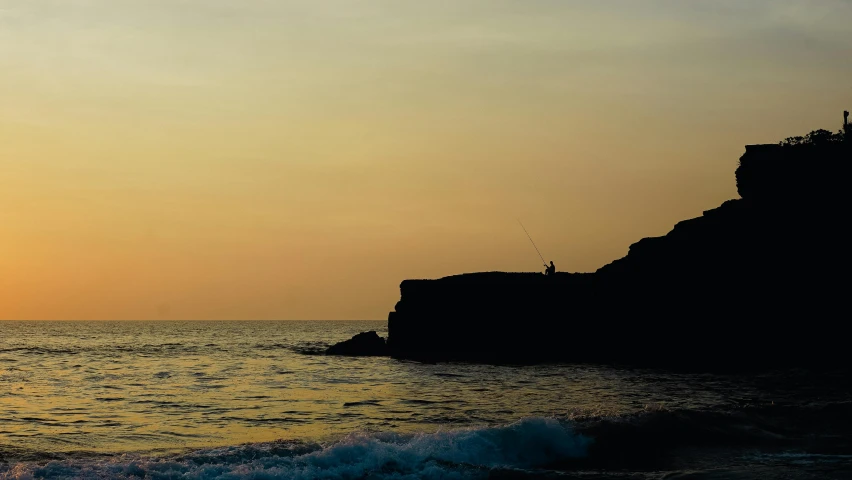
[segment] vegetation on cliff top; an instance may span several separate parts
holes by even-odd
[[[783,146],[808,145],[821,145],[844,142],[847,138],[847,136],[842,129],[836,133],[823,129],[819,129],[811,132],[804,136],[789,137],[778,143]]]
[[[852,124],[847,123],[850,112],[844,110],[844,120],[843,127],[835,133],[828,130],[822,129],[814,130],[804,136],[789,137],[778,143],[782,146],[811,145],[818,146],[842,143],[852,138]]]

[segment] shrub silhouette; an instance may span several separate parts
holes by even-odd
[[[804,136],[789,137],[778,144],[784,146],[811,145],[821,145],[844,142],[846,137],[845,133],[841,130],[835,133],[824,129],[819,129],[811,132]]]

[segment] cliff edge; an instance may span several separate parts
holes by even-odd
[[[521,363],[547,361],[598,362],[656,366],[710,366],[728,368],[799,365],[844,361],[846,338],[839,334],[848,312],[845,275],[848,271],[848,172],[852,154],[851,141],[829,141],[747,146],[735,174],[740,199],[732,199],[696,218],[681,221],[665,236],[642,239],[631,246],[627,255],[591,273],[557,274],[489,272],[458,275],[432,280],[405,280],[400,284],[401,298],[388,318],[388,348],[393,357],[422,360],[464,360]]]

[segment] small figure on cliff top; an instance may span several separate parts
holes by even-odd
[[[550,275],[554,274],[556,270],[553,261],[551,261],[550,264],[550,266],[545,265],[546,267],[545,275]]]

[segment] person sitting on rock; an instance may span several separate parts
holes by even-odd
[[[551,275],[555,273],[555,266],[552,260],[550,263],[550,266],[546,266],[545,276],[546,275]]]

